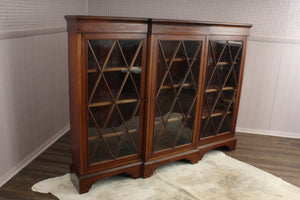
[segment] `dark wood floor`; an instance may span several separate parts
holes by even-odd
[[[300,139],[292,139],[259,135],[240,133],[236,133],[238,141],[236,150],[230,152],[226,150],[226,154],[232,157],[250,164],[271,173],[276,176],[280,177],[288,182],[300,187]],[[10,181],[0,188],[0,200],[50,200],[57,199],[49,194],[42,194],[31,192],[31,186],[37,182],[52,177],[63,175],[69,171],[69,166],[71,162],[70,141],[70,135],[66,134],[15,176]]]

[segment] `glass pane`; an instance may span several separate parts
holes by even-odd
[[[157,83],[155,105],[155,120],[153,146],[153,152],[176,147],[180,145],[188,144],[192,143],[195,110],[197,98],[198,83],[199,75],[202,41],[173,41],[166,40],[162,41],[159,41],[159,55],[157,73]]]
[[[88,132],[89,144],[88,142],[89,163],[92,164],[108,160],[113,160],[125,156],[138,154],[139,128],[139,111],[141,100],[140,87],[140,83],[142,68],[142,53],[143,41],[139,40],[88,40],[88,108],[89,112],[88,117]]]
[[[242,41],[215,41],[211,40],[209,43],[208,60],[206,72],[206,81],[202,115],[200,138],[203,138],[213,136],[224,133],[228,133],[232,131],[232,119],[237,91],[239,74],[242,52],[242,48],[243,44]]]

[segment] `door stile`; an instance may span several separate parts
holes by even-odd
[[[201,126],[202,120],[203,102],[205,93],[205,83],[207,64],[208,47],[208,43],[209,41],[208,36],[205,36],[205,38],[203,44],[203,50],[202,55],[201,55],[203,59],[201,60],[200,73],[199,80],[198,97],[199,97],[198,101],[199,101],[198,105],[197,114],[196,116],[198,117],[197,121],[196,121],[198,125],[196,129],[195,129],[196,131],[194,136],[195,144],[198,146],[200,135]]]

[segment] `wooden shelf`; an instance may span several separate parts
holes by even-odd
[[[231,65],[231,62],[219,62],[218,61],[217,66],[226,65]],[[214,66],[214,64],[212,63],[208,63],[208,66]],[[233,63],[236,64],[237,64],[237,62]]]
[[[89,108],[93,107],[97,107],[102,106],[112,105],[114,103],[111,101],[106,101],[102,102],[98,102],[89,104],[88,108],[89,106]],[[138,102],[138,99],[134,98],[136,99],[125,99],[116,101],[116,104],[124,104]]]
[[[209,93],[221,91],[219,89],[215,88],[208,88],[210,89],[206,89],[205,92],[205,93]],[[226,87],[222,88],[222,91],[234,90],[236,88],[230,87]]]
[[[225,112],[217,112],[219,111],[216,112],[211,114],[212,119],[214,117],[216,117],[221,116],[225,114]],[[207,113],[203,115],[202,113],[202,119],[206,119],[208,117],[208,113]],[[229,111],[227,113],[228,115],[232,113],[233,112]]]
[[[121,132],[117,132],[107,133],[103,134],[103,137],[106,138],[114,137],[119,136],[124,134],[126,132],[119,131]],[[94,136],[91,136],[87,139],[90,141],[94,140],[98,138],[98,135]],[[129,130],[129,132],[130,134],[138,132],[137,131],[137,129],[131,129],[133,130]]]
[[[181,117],[172,117],[174,118],[170,118],[166,121],[168,122],[171,122],[180,121],[184,118]],[[157,125],[163,123],[160,121],[155,121],[154,124]],[[190,115],[186,118],[190,119],[192,117]]]
[[[190,87],[194,85],[191,83],[186,83],[184,84],[174,84],[173,86],[171,85],[166,85],[162,86],[161,90],[162,89],[169,89],[175,87],[173,88],[178,88],[182,86],[185,87]]]
[[[104,72],[116,72],[114,71],[127,72],[128,70],[128,68],[126,67],[106,67],[104,70]],[[130,68],[131,71],[135,73],[141,72],[141,67],[136,66],[132,66],[134,67]],[[90,73],[95,73],[99,72],[98,68],[94,67],[96,68],[89,69],[87,70],[89,74]]]
[[[174,57],[173,62],[180,62],[188,60],[192,60],[192,58],[188,58],[188,59],[185,57],[177,57],[179,58],[175,58]],[[172,60],[170,58],[166,58],[165,61],[168,62]],[[163,60],[159,60],[162,62],[163,62]]]

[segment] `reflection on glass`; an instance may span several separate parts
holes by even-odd
[[[197,98],[198,83],[199,75],[202,41],[166,41],[159,41],[159,55],[157,71],[157,83],[155,103],[155,116],[154,129],[153,150],[154,152],[175,147],[181,145],[192,143],[195,110]]]
[[[232,119],[237,92],[238,82],[241,60],[243,43],[240,41],[215,41],[211,40],[209,43],[208,59],[206,71],[206,81],[204,98],[203,103],[202,117],[200,138],[203,138],[231,132],[232,130]]]
[[[140,87],[140,83],[142,67],[142,55],[143,41],[139,40],[87,40],[88,50],[88,133],[89,165],[108,160],[113,160],[125,156],[134,154],[138,154],[139,126],[139,111],[141,100]]]

